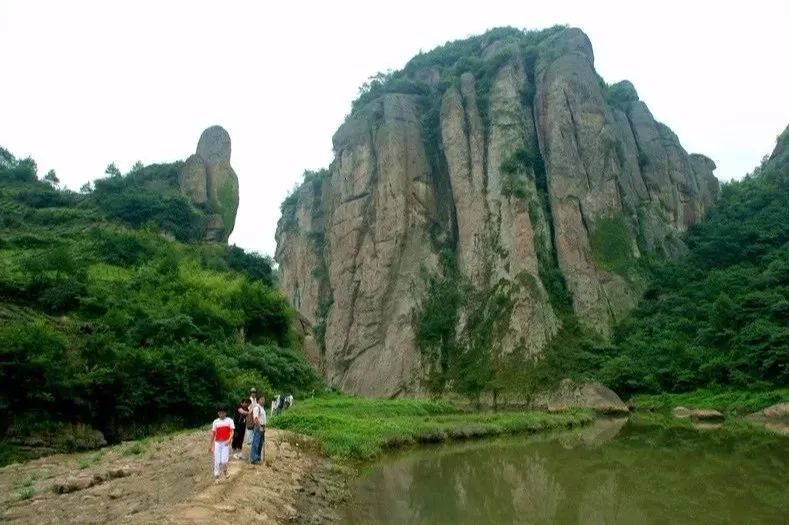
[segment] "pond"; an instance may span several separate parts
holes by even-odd
[[[390,524],[524,524],[563,523],[594,524],[770,524],[789,523],[789,438],[746,432],[678,427],[602,419],[585,428],[559,434],[533,436],[420,448],[384,459],[370,466],[351,486],[352,499],[340,510],[342,523],[363,525]]]

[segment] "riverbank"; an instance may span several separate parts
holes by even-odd
[[[202,429],[166,434],[85,453],[57,454],[0,468],[0,521],[24,523],[214,523],[225,520],[240,523],[335,523],[337,518],[334,509],[348,496],[347,481],[355,475],[356,460],[368,460],[389,449],[417,443],[467,439],[575,427],[591,422],[594,416],[582,411],[559,414],[531,413],[469,413],[445,403],[416,400],[369,400],[340,396],[301,401],[295,408],[271,420],[272,426],[267,432],[265,465],[254,467],[243,461],[231,461],[229,479],[214,486],[211,471],[211,457],[207,450],[208,430]]]
[[[446,402],[414,399],[398,399],[394,400],[366,399],[341,395],[306,400],[293,410],[286,412],[274,419],[274,424],[278,427],[315,438],[327,456],[341,459],[368,460],[390,449],[421,443],[434,443],[576,427],[590,423],[595,417],[590,411],[576,410],[559,413],[531,412],[477,412],[464,410]]]
[[[789,389],[775,389],[764,391],[698,390],[686,393],[674,394],[653,394],[635,395],[627,404],[639,411],[667,412],[678,406],[694,409],[712,409],[717,410],[728,416],[745,416],[768,407],[777,403],[789,401]]]
[[[218,484],[213,483],[211,455],[207,452],[208,430],[202,429],[176,433],[123,444],[88,453],[54,455],[20,464],[9,465],[0,469],[0,522],[55,524],[55,523],[192,524],[226,522],[275,524],[292,522],[298,518],[301,494],[312,494],[329,506],[346,496],[343,476],[331,474],[329,462],[305,439],[285,431],[272,429],[267,432],[265,465],[251,466],[245,461],[231,460],[228,479]]]

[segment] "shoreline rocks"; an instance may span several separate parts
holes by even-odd
[[[551,412],[559,412],[577,408],[591,409],[598,413],[609,414],[629,414],[630,410],[616,393],[600,383],[594,382],[579,383],[569,379],[563,379],[555,391],[537,396],[536,407]]]
[[[694,421],[708,422],[719,421],[723,421],[725,418],[721,412],[713,409],[691,409],[679,406],[672,409],[672,413],[675,417],[684,419],[685,418],[689,418]]]
[[[747,421],[763,426],[766,429],[781,436],[789,436],[789,402],[778,403],[759,411],[746,416]]]

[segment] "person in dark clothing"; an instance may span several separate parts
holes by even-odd
[[[249,411],[250,399],[242,399],[235,411],[234,416],[235,431],[232,443],[233,458],[240,460],[246,427],[246,422]]]

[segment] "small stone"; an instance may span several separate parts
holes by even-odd
[[[712,409],[695,409],[691,411],[690,416],[694,421],[719,421],[724,419],[724,415],[720,412],[716,410]]]

